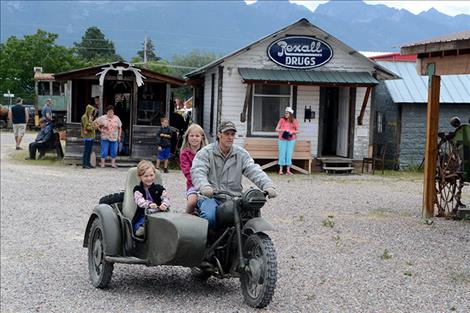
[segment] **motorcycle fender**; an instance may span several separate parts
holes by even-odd
[[[257,217],[257,218],[250,219],[244,226],[242,230],[243,233],[256,233],[268,231],[274,231],[275,229],[272,225],[262,218],[261,217]]]
[[[89,219],[86,229],[83,246],[86,247],[88,246],[88,238],[90,229],[93,222],[97,217],[100,221],[103,229],[103,238],[104,244],[105,254],[109,256],[117,256],[121,255],[122,247],[122,243],[120,223],[119,218],[112,207],[106,204],[98,204],[94,209],[92,214]]]

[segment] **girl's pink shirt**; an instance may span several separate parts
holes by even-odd
[[[297,131],[298,129],[298,121],[295,119],[294,119],[292,124],[287,120],[284,118],[280,118],[278,124],[281,130],[281,132],[279,132],[278,137],[279,140],[287,140],[283,138],[282,137],[282,132],[284,131],[288,131],[292,133],[293,131]],[[290,140],[295,140],[296,138],[296,134],[293,134]]]
[[[192,149],[188,147],[189,148],[184,148],[180,153],[180,166],[183,173],[187,180],[187,190],[192,187],[193,187],[192,180],[190,172],[193,160],[196,154]]]

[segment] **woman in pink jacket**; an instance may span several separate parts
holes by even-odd
[[[296,140],[296,136],[298,133],[298,122],[293,115],[295,111],[290,107],[286,107],[285,112],[283,117],[281,117],[275,129],[278,133],[278,141],[279,157],[278,161],[279,167],[279,175],[283,175],[283,167],[286,166],[286,175],[292,175],[290,169],[292,165],[292,157]]]
[[[181,169],[187,180],[187,204],[186,213],[193,214],[198,198],[197,193],[197,189],[193,186],[190,172],[193,160],[196,154],[203,146],[207,145],[207,140],[203,129],[197,124],[192,124],[187,130],[184,135],[182,147],[180,154],[180,165]]]

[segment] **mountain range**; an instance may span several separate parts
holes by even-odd
[[[303,6],[286,1],[265,1],[261,0],[249,5],[242,1],[51,1],[5,1],[1,0],[1,41],[3,42],[9,37],[35,33],[38,28],[59,34],[57,43],[70,47],[76,42],[80,41],[86,29],[91,26],[98,26],[107,38],[114,42],[117,52],[126,59],[133,57],[142,47],[145,35],[152,39],[158,55],[169,61],[174,54],[184,54],[195,49],[202,51],[213,52],[219,55],[231,52],[304,18],[357,50],[364,51],[398,51],[401,44],[470,29],[470,15],[462,14],[452,17],[432,9],[416,15],[404,9],[394,9],[381,4],[372,5],[359,1],[330,1],[321,5],[313,12]]]

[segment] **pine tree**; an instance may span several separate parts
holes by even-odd
[[[87,61],[93,63],[103,63],[117,61],[122,58],[116,55],[114,44],[111,40],[107,40],[104,35],[98,27],[94,26],[88,28],[82,38],[82,41],[78,43],[76,42],[74,43],[78,56]]]
[[[156,51],[155,53],[155,48],[151,39],[152,38],[147,38],[146,48],[147,56],[147,61],[157,61],[161,60],[161,58],[157,56]],[[142,45],[142,50],[138,51],[137,54],[143,62],[144,60],[145,40],[144,43]]]

